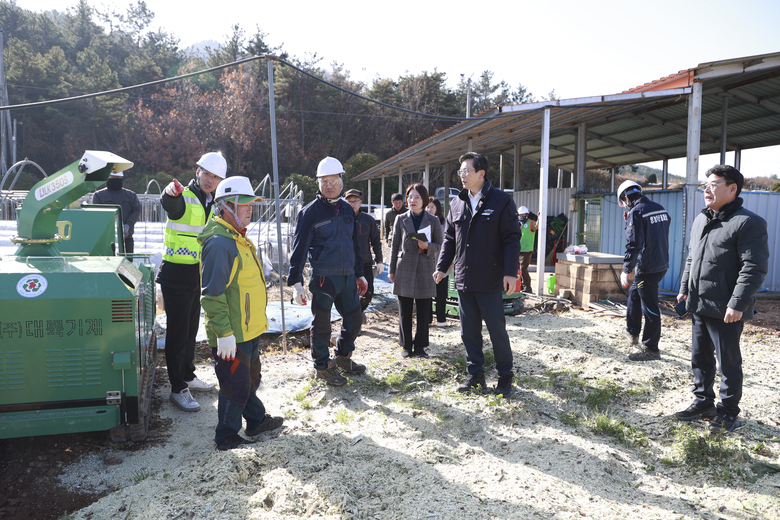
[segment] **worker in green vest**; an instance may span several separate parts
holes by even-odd
[[[530,275],[528,271],[532,254],[534,250],[536,232],[538,228],[538,216],[531,213],[526,206],[521,206],[518,212],[518,218],[522,233],[520,242],[521,246],[520,260],[522,292],[533,293]]]
[[[171,388],[170,401],[185,412],[196,412],[201,408],[190,392],[207,392],[215,388],[215,384],[202,381],[195,376],[194,356],[196,337],[200,321],[200,297],[201,285],[200,274],[201,246],[197,240],[211,214],[213,195],[220,181],[226,177],[227,162],[219,152],[208,152],[197,161],[196,177],[185,187],[175,179],[166,187],[160,201],[167,215],[164,239],[163,260],[156,280],[161,286],[167,320],[165,344],[165,356]]]

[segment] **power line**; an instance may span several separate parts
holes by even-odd
[[[517,113],[496,114],[491,116],[463,118],[459,117],[430,114],[400,107],[379,101],[349,90],[302,69],[295,65],[285,60],[272,55],[264,55],[262,56],[254,56],[195,72],[136,85],[88,94],[44,101],[12,105],[0,106],[0,111],[14,110],[45,106],[103,96],[111,95],[188,78],[263,59],[276,61],[318,81],[348,94],[378,105],[427,118],[461,122],[467,120],[473,120],[494,119],[506,117],[517,117]],[[630,100],[611,103],[577,105],[577,108],[602,108],[610,106],[628,106],[632,104],[641,102],[641,100]],[[552,105],[538,107],[528,113],[544,110],[546,108],[566,108]]]
[[[174,81],[208,73],[249,62],[266,58],[266,56],[255,56],[226,64],[195,72],[136,85],[115,89],[65,98],[16,105],[0,106],[0,111],[31,108],[98,97],[102,96],[111,95]]]

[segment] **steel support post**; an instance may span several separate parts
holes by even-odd
[[[727,141],[728,115],[728,109],[729,101],[728,97],[723,97],[722,101],[721,128],[721,139],[720,147],[721,145],[720,156],[720,164],[726,165]]]
[[[279,271],[281,276],[283,269],[281,220],[280,191],[277,152],[277,143],[275,113],[273,63],[276,60],[267,58],[268,66],[269,109],[272,151],[273,181],[277,229],[277,246]],[[288,354],[284,306],[284,285],[280,277],[279,285],[281,300],[281,321],[283,345],[283,354]]]
[[[702,106],[702,82],[694,82],[688,101],[687,143],[686,179],[684,188],[685,214],[685,219],[683,231],[683,262],[688,257],[690,230],[694,219],[698,212],[696,206],[697,202],[696,197],[699,171]]]
[[[544,294],[545,279],[545,268],[547,224],[547,204],[549,168],[550,138],[550,116],[551,110],[549,107],[544,109],[543,115],[541,139],[541,163],[540,161],[539,224],[537,233],[537,279],[536,294],[540,296]]]

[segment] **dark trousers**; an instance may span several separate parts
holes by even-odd
[[[161,285],[167,321],[166,329],[165,352],[166,364],[172,392],[178,393],[187,388],[187,382],[193,380],[195,376],[195,367],[193,363],[196,339],[200,318],[200,290],[180,290]]]
[[[638,336],[642,326],[642,318],[644,315],[645,323],[642,334],[642,342],[648,350],[658,351],[661,332],[661,315],[658,303],[658,285],[665,274],[665,270],[661,272],[636,274],[632,284],[629,289],[626,316],[627,330],[633,335]]]
[[[528,270],[530,265],[531,259],[533,252],[529,251],[520,253],[519,262],[521,274],[521,285],[522,291],[525,291],[533,293],[532,284],[531,278]]]
[[[355,274],[342,276],[312,276],[308,287],[312,295],[311,309],[314,318],[311,328],[311,353],[315,369],[324,370],[330,358],[331,312],[334,305],[342,318],[342,324],[334,355],[347,356],[355,349],[355,339],[359,335],[362,324],[362,316],[358,291]]]
[[[217,349],[212,347],[212,352],[215,362],[215,371],[219,382],[218,413],[218,421],[215,434],[215,442],[219,444],[238,434],[242,426],[242,416],[247,422],[246,430],[251,430],[257,428],[265,417],[265,409],[263,404],[256,394],[261,378],[261,364],[259,356],[259,348],[260,336],[255,339],[237,344],[236,356],[234,360],[224,360],[217,355]]]
[[[399,340],[401,347],[409,352],[419,352],[429,346],[429,326],[431,319],[431,298],[416,299],[400,296],[398,296],[399,316],[399,329],[400,333]],[[412,337],[413,315],[415,305],[416,305],[417,317],[416,332]]]
[[[513,357],[506,326],[502,297],[502,291],[485,293],[459,290],[458,293],[462,340],[466,349],[468,373],[472,375],[483,369],[484,361],[482,329],[483,319],[488,330],[493,347],[496,369],[500,375],[513,375]]]
[[[734,416],[740,413],[739,403],[742,393],[743,378],[740,339],[744,324],[742,320],[727,324],[720,318],[714,318],[692,313],[692,344],[691,361],[694,378],[694,387],[693,392],[698,402],[705,403],[714,403],[715,395],[713,390],[716,373],[716,358],[722,374],[719,393],[720,401],[717,406],[719,412]]]
[[[370,304],[374,294],[374,285],[373,266],[370,262],[364,265],[364,276],[366,279],[368,288],[365,294],[360,299],[360,306],[362,311],[365,311]]]
[[[128,236],[130,237],[125,237],[124,244],[125,242],[125,253],[128,254],[132,254],[134,251],[134,240],[132,236]]]
[[[435,299],[436,307],[436,314],[437,322],[442,323],[446,321],[446,303],[448,292],[448,278],[446,275],[436,286],[436,295]],[[431,315],[433,314],[431,310]]]

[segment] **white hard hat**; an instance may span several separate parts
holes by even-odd
[[[229,200],[234,197],[238,196],[238,204],[247,204],[259,199],[261,200],[261,197],[255,195],[254,191],[248,178],[243,176],[232,176],[220,182],[216,190],[215,200],[220,200],[226,198]]]
[[[529,209],[525,206],[521,206],[518,211],[518,214],[525,214],[529,213]]]
[[[317,168],[317,172],[316,177],[322,177],[332,175],[340,175],[345,173],[344,167],[340,161],[332,157],[325,157],[319,164]]]
[[[211,173],[223,179],[227,178],[226,177],[227,163],[223,156],[218,152],[208,152],[199,159],[196,164]]]
[[[622,199],[625,192],[632,188],[641,192],[643,188],[637,182],[630,180],[625,180],[619,187],[617,191],[618,201]]]

